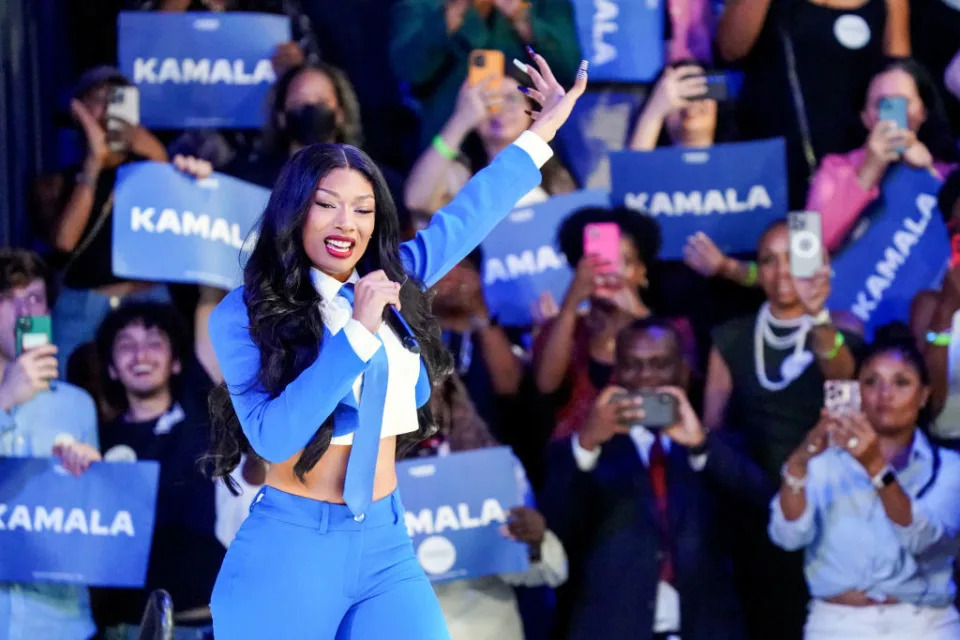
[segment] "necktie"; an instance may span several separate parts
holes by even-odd
[[[649,456],[649,471],[656,505],[660,542],[660,580],[672,584],[674,579],[674,570],[672,556],[672,541],[670,535],[670,527],[667,482],[667,457],[661,441],[659,435],[656,435]]]
[[[358,427],[354,435],[352,447],[348,461],[343,496],[346,503],[358,522],[362,522],[373,497],[373,488],[387,388],[388,372],[388,363],[385,349],[382,345],[372,357],[364,373],[359,405]],[[354,297],[353,284],[349,283],[341,287],[339,294],[353,305]]]

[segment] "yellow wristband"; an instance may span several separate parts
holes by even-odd
[[[747,264],[747,274],[746,278],[744,282],[744,286],[751,287],[757,282],[758,276],[758,264],[752,261]]]
[[[432,147],[444,157],[450,160],[454,160],[458,157],[459,153],[447,144],[440,135],[436,135],[432,140]]]

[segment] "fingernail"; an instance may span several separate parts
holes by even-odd
[[[518,86],[518,90],[522,93],[525,94],[529,94],[529,90],[530,91],[527,87],[522,86]]]
[[[526,51],[531,58],[534,58],[536,55],[534,51],[531,46],[527,45],[525,47]]]
[[[513,62],[514,66],[524,73],[527,73],[527,65],[519,60],[515,58],[514,57]]]
[[[577,73],[577,79],[582,79],[586,77],[589,64],[589,60],[582,60]]]

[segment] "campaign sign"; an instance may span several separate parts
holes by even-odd
[[[53,458],[0,458],[0,549],[0,581],[73,583],[93,586],[142,587],[145,581],[154,524],[159,466],[158,462],[114,463],[95,463],[80,477],[71,476]]]
[[[590,60],[590,81],[632,83],[650,81],[659,73],[664,61],[664,2],[660,0],[572,0],[579,43],[585,59]]]
[[[432,582],[442,582],[491,575],[524,571],[529,567],[528,545],[505,538],[499,529],[507,522],[509,509],[524,504],[525,489],[519,481],[516,470],[518,464],[508,447],[495,447],[444,456],[406,460],[397,464],[398,482],[406,512],[405,521],[421,565]]]
[[[938,208],[937,197],[941,182],[926,171],[901,164],[889,170],[883,182],[878,199],[863,213],[861,225],[853,233],[851,238],[832,259],[833,279],[828,308],[849,310],[865,323],[868,338],[876,328],[893,321],[908,322],[911,300],[919,291],[932,287],[942,275],[950,254],[950,245],[948,233]]]
[[[228,12],[224,13],[135,11],[120,13],[118,21],[118,57],[120,70],[140,89],[140,121],[145,127],[160,129],[203,128],[260,128],[264,121],[266,96],[276,77],[270,60],[276,46],[291,39],[290,19],[286,16],[246,12]]]
[[[121,166],[118,171],[114,197],[112,261],[114,275],[134,279],[203,284],[230,290],[242,284],[242,263],[256,242],[255,228],[269,199],[270,190],[218,173],[199,181],[179,171],[169,163],[141,162]]]
[[[782,139],[716,145],[703,149],[672,147],[647,152],[631,151],[610,153],[612,201],[651,215],[659,224],[663,235],[662,259],[679,260],[688,237],[698,231],[704,232],[726,253],[753,252],[764,229],[772,222],[785,217],[788,207],[784,145]]]
[[[586,190],[551,198],[544,202],[514,210],[489,234],[482,244],[484,260],[483,270],[484,292],[488,306],[502,324],[512,326],[526,326],[532,323],[531,308],[542,292],[550,292],[558,302],[563,299],[572,278],[572,270],[556,244],[556,231],[563,219],[580,208],[591,206],[609,207],[609,194],[602,190]]]

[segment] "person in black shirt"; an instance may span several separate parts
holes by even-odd
[[[178,637],[205,638],[210,628],[209,599],[225,550],[215,536],[215,485],[203,475],[197,463],[208,447],[208,429],[205,397],[212,385],[200,369],[190,364],[182,321],[171,306],[154,303],[130,303],[109,314],[97,333],[97,345],[109,400],[121,411],[116,419],[99,426],[100,447],[105,461],[155,460],[161,463],[154,534],[145,586],[141,589],[93,589],[92,604],[99,627],[107,629],[106,638],[134,638],[150,591],[161,588],[169,592],[173,601]]]

